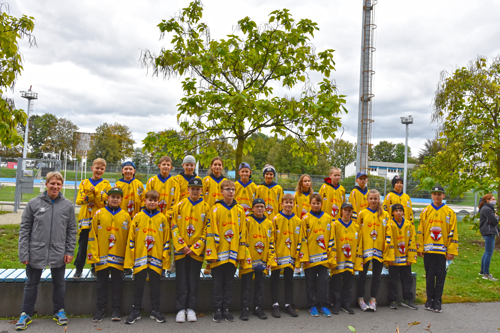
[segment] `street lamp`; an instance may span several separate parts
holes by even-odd
[[[401,121],[401,123],[406,125],[405,147],[404,168],[404,184],[403,193],[406,193],[407,185],[407,165],[408,145],[409,129],[408,125],[413,123],[413,119],[411,115],[407,116],[409,117],[400,117]]]
[[[27,148],[28,144],[29,118],[31,115],[32,108],[33,104],[32,100],[34,100],[38,98],[38,93],[36,93],[31,90],[31,85],[29,91],[21,91],[21,97],[24,98],[28,99],[27,118],[25,129],[23,153],[23,158],[22,169],[25,170],[26,168]]]

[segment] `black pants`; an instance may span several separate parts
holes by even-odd
[[[26,312],[30,316],[34,316],[34,307],[36,302],[39,282],[40,282],[41,275],[43,270],[34,268],[28,264],[26,266],[26,280],[24,290],[22,309],[22,312]],[[55,313],[64,308],[65,292],[65,272],[66,264],[58,268],[51,268],[51,275],[53,287],[53,312]]]
[[[412,290],[413,282],[411,265],[399,266],[394,266],[390,265],[389,268],[389,289],[388,300],[389,302],[396,301],[398,292],[397,285],[399,279],[401,280],[403,296],[403,300],[413,300],[413,294]]]
[[[242,308],[249,308],[250,304],[251,293],[252,285],[252,279],[255,274],[254,302],[254,307],[258,307],[262,308],[263,303],[264,283],[264,275],[262,271],[255,271],[241,275],[241,304]]]
[[[441,254],[428,253],[424,253],[424,266],[426,273],[426,287],[427,299],[428,301],[439,302],[441,305],[446,275],[446,256]]]
[[[197,300],[200,272],[202,266],[202,262],[195,260],[191,256],[187,255],[183,258],[175,261],[176,265],[176,305],[177,311],[185,309],[191,309],[196,310],[196,306]]]
[[[380,283],[381,272],[383,267],[383,263],[377,260],[372,260],[367,262],[363,266],[363,271],[359,272],[357,284],[357,294],[358,298],[363,298],[365,293],[365,287],[366,277],[371,261],[372,265],[372,281],[370,295],[372,298],[376,298],[378,294]]]
[[[291,267],[287,267],[283,269],[283,273],[285,286],[285,305],[293,305],[293,277],[294,271]],[[278,303],[278,286],[280,278],[280,271],[281,270],[277,269],[271,272],[271,299],[273,304]]]
[[[331,299],[333,306],[349,305],[351,300],[353,286],[354,280],[354,275],[349,271],[345,271],[337,274],[333,274],[330,281]]]
[[[306,281],[307,303],[309,308],[312,307],[324,307],[328,306],[328,268],[322,265],[318,265],[304,270]]]
[[[232,299],[234,280],[234,276],[236,269],[233,263],[228,262],[228,263],[223,264],[216,267],[213,267],[211,272],[213,280],[213,293],[212,297],[213,301],[213,305],[215,309],[228,308],[230,307]]]
[[[85,265],[87,256],[87,252],[88,240],[90,229],[81,229],[80,234],[78,242],[79,246],[77,254],[74,261],[74,264],[77,270],[82,270]]]
[[[122,290],[123,280],[122,271],[118,269],[111,267],[106,268],[96,272],[97,278],[97,310],[105,309],[107,302],[108,297],[107,296],[109,277],[111,273],[112,293],[112,308],[119,310],[121,309],[122,297]]]
[[[159,311],[160,307],[160,279],[161,275],[155,271],[151,269],[147,268],[139,272],[134,275],[134,290],[133,309],[142,309],[142,301],[144,292],[144,288],[147,276],[149,275],[150,289],[150,293],[151,305],[152,311]]]

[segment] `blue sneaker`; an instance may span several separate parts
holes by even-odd
[[[66,316],[64,309],[60,309],[55,315],[54,313],[53,320],[55,320],[56,321],[58,325],[63,326],[67,325],[69,321],[67,317]]]
[[[326,317],[330,317],[331,315],[331,314],[328,308],[326,307],[321,307],[320,312]]]
[[[15,330],[23,330],[27,328],[28,324],[32,323],[32,319],[29,315],[24,312],[22,312],[20,317],[18,321],[15,325]]]
[[[318,317],[319,315],[318,311],[316,307],[311,307],[309,311],[310,315],[314,317]]]

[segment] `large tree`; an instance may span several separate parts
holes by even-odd
[[[187,149],[193,151],[197,144],[204,153],[201,158],[204,165],[217,152],[208,145],[214,140],[228,140],[235,143],[235,165],[239,164],[244,156],[256,146],[252,135],[266,129],[276,136],[290,138],[290,153],[294,156],[305,156],[306,164],[315,164],[319,153],[326,153],[328,149],[324,143],[317,144],[318,139],[324,140],[333,139],[340,124],[340,113],[344,111],[344,96],[338,95],[335,83],[329,77],[335,69],[332,48],[317,53],[311,41],[315,31],[319,30],[317,23],[305,18],[296,22],[287,9],[273,11],[269,16],[268,22],[260,27],[248,17],[238,20],[235,32],[220,40],[211,39],[208,25],[200,22],[204,8],[200,1],[194,1],[177,16],[169,20],[164,20],[158,25],[162,38],[171,33],[171,44],[157,55],[146,50],[142,56],[143,64],[152,70],[153,74],[168,78],[182,76],[183,97],[178,105],[178,119],[181,129],[188,134],[186,140],[179,142],[168,136],[162,137],[155,136],[146,138],[144,144],[147,150],[159,145],[167,145],[175,156],[182,156]],[[283,93],[279,97],[274,91],[279,85],[281,90],[292,90],[289,97]],[[309,77],[312,73],[319,83],[315,85]]]
[[[16,145],[22,143],[22,138],[17,131],[18,124],[26,122],[27,114],[21,109],[16,109],[14,103],[13,99],[8,98],[4,95],[7,89],[13,89],[16,80],[23,70],[22,61],[22,56],[19,50],[19,40],[27,36],[29,45],[36,45],[35,39],[32,33],[34,28],[34,18],[24,15],[20,18],[13,17],[7,13],[8,5],[0,3],[0,145]]]
[[[439,142],[443,149],[435,155],[425,159],[425,163],[416,172],[415,176],[422,180],[424,187],[430,187],[436,182],[448,187],[446,192],[452,196],[459,195],[471,190],[491,192],[495,190],[500,194],[500,55],[488,63],[486,58],[480,57],[470,62],[467,67],[458,68],[453,73],[443,72],[434,99],[434,108],[432,120],[440,125]]]
[[[340,138],[337,138],[332,141],[329,141],[328,144],[329,151],[327,155],[328,161],[331,166],[335,166],[341,169],[343,175],[345,175],[345,167],[349,164],[356,160],[356,143],[352,143],[348,141],[344,140]]]
[[[128,157],[132,156],[134,151],[133,146],[135,142],[132,138],[132,134],[130,130],[127,126],[116,123],[112,124],[104,123],[97,128],[90,145],[90,150],[88,160],[91,161],[97,158],[104,158],[109,163],[118,163]]]

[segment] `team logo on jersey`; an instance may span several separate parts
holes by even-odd
[[[407,201],[407,206],[410,207],[411,205],[411,201]]]
[[[128,230],[128,220],[125,220],[122,224],[122,229],[127,230]]]
[[[93,208],[95,204],[94,202],[89,202],[87,205],[87,209],[89,213],[91,213]]]
[[[265,209],[267,214],[270,215],[273,213],[273,206],[269,204],[267,205],[266,205]]]
[[[232,229],[228,229],[224,234],[224,236],[227,242],[231,243],[232,240],[234,236],[234,233]]]
[[[251,259],[249,258],[247,258],[246,261],[248,265],[251,265]]]
[[[158,204],[159,211],[163,211],[166,208],[167,204],[165,200],[161,200]]]
[[[299,257],[301,260],[304,256],[304,253],[303,252],[299,252]]]
[[[292,248],[291,247],[291,244],[292,242],[290,238],[287,238],[285,241],[285,243],[288,249]]]
[[[351,256],[351,245],[349,244],[344,244],[342,247],[342,251],[345,257],[350,258]]]
[[[192,237],[194,235],[195,231],[195,227],[191,224],[190,223],[187,227],[187,233],[189,237]]]
[[[449,225],[450,221],[450,217],[448,214],[446,217],[446,221]]]
[[[108,239],[109,241],[109,249],[108,247],[109,251],[115,244],[116,240],[116,238],[114,234],[111,234]]]
[[[153,236],[151,235],[147,235],[145,239],[145,245],[147,249],[147,252],[151,251],[153,248],[155,244],[155,240]]]
[[[249,216],[251,213],[251,207],[249,205],[241,203],[240,205],[243,207],[244,211],[246,216]]]
[[[92,260],[93,256],[91,253],[88,253],[87,255],[87,259],[90,260]]]
[[[254,247],[256,251],[260,254],[262,254],[263,251],[265,247],[264,243],[260,241],[259,241],[255,243]]]
[[[183,243],[184,245],[184,241],[182,237],[181,236],[178,240],[178,243],[182,245]]]
[[[206,216],[206,214],[202,213],[204,214],[201,214],[201,219],[204,223]]]
[[[300,232],[300,228],[301,227],[297,226],[295,232],[297,234],[301,233]]]
[[[430,235],[433,240],[438,241],[440,240],[442,236],[442,232],[441,227],[439,227],[435,226],[430,229]]]
[[[139,187],[137,190],[138,197],[139,196],[141,196],[143,192],[143,188]]]
[[[333,204],[332,207],[332,216],[336,216],[339,211],[339,207],[337,205]]]
[[[306,209],[302,209],[301,216],[301,218],[308,213]]]
[[[317,244],[323,249],[326,250],[325,242],[324,237],[323,235],[319,235],[316,239]]]
[[[195,243],[193,247],[195,248],[193,249],[199,249],[201,247],[200,243],[196,242],[198,243]]]
[[[134,204],[135,204],[133,200],[129,200],[128,204],[127,205],[127,210],[129,214],[133,213],[134,209]]]
[[[206,256],[210,256],[212,252],[212,250],[211,249],[207,249],[206,252]]]
[[[370,233],[370,235],[371,239],[375,241],[377,238],[378,234],[376,230],[372,230]]]
[[[399,251],[401,254],[405,254],[405,242],[401,242],[399,243],[398,243],[397,247]]]

